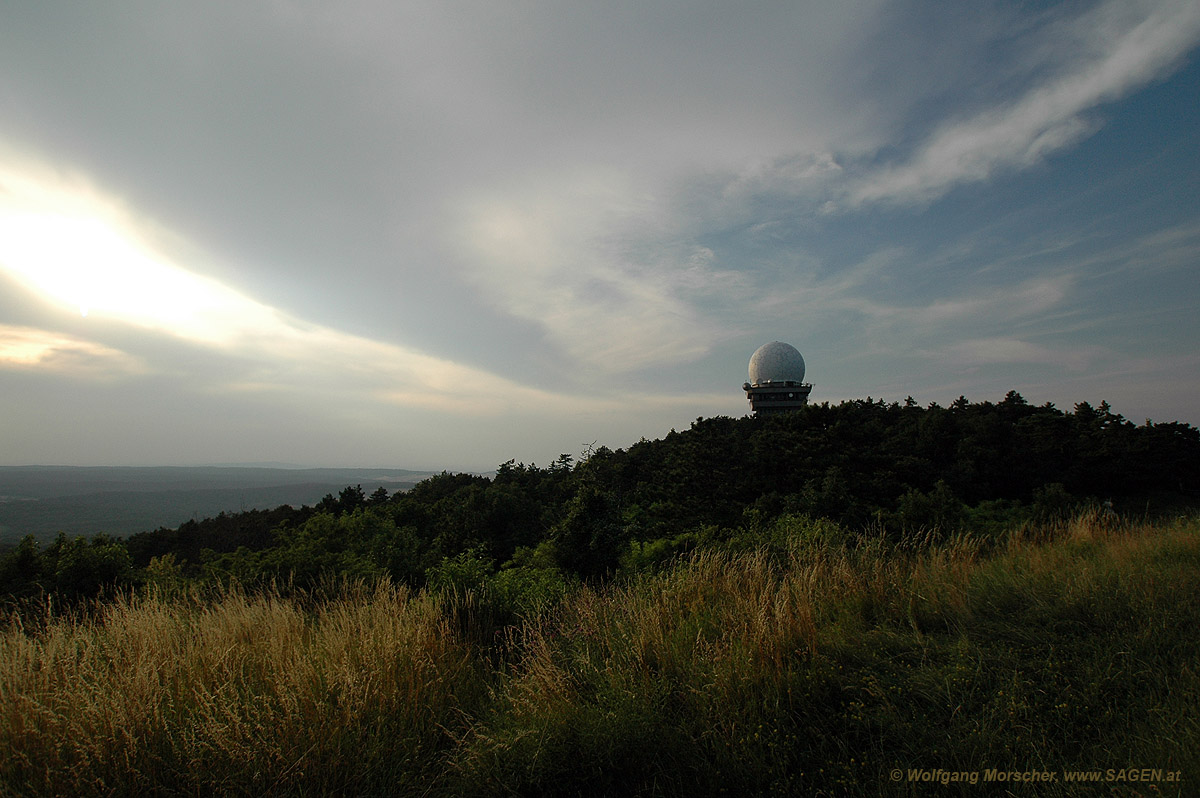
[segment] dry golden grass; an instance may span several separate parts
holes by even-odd
[[[14,626],[0,640],[0,746],[14,758],[4,771],[8,789],[33,794],[135,793],[157,790],[255,793],[350,790],[376,783],[403,784],[406,779],[427,777],[458,718],[459,701],[478,692],[470,654],[451,632],[436,600],[385,584],[368,591],[360,586],[306,614],[299,602],[270,594],[251,596],[233,589],[211,603],[194,597],[126,596],[102,608],[96,618],[49,618],[36,634]]]

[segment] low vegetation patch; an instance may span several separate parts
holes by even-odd
[[[1120,524],[1096,513],[1070,521],[982,539],[963,534],[942,540],[842,535],[835,525],[792,517],[755,545],[743,535],[608,583],[558,582],[517,602],[486,584],[414,591],[382,581],[309,591],[226,587],[216,595],[148,588],[84,611],[15,614],[0,638],[0,792],[8,794],[332,794],[857,795],[962,794],[1077,795],[1067,772],[1099,772],[1104,795],[1193,794],[1200,781],[1200,522]],[[1012,785],[1004,774],[1033,772],[1054,778]],[[1130,769],[1151,771],[1151,781],[1128,781]]]

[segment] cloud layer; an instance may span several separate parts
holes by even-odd
[[[1200,6],[1181,0],[1119,0],[1051,5],[822,2],[748,9],[719,3],[497,4],[362,1],[332,6],[214,2],[179,8],[136,2],[88,6],[66,16],[38,4],[7,11],[0,42],[0,242],[0,377],[9,387],[3,410],[38,424],[37,392],[78,382],[112,398],[75,411],[93,429],[127,402],[171,431],[169,445],[143,441],[131,450],[161,463],[189,441],[185,409],[213,443],[246,450],[245,460],[297,460],[356,463],[487,466],[494,454],[545,460],[575,438],[623,445],[707,414],[744,412],[743,362],[762,341],[788,339],[804,352],[820,398],[1026,388],[1055,400],[1105,384],[1113,363],[1130,363],[1146,390],[1119,389],[1157,415],[1184,413],[1198,379],[1178,371],[1198,328],[1189,315],[1200,218],[1194,204],[1195,49],[1200,39]],[[320,426],[329,427],[305,454],[260,451]],[[22,438],[23,457],[39,459],[35,436]],[[171,403],[137,404],[156,392]]]

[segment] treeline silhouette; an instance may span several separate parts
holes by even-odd
[[[817,405],[779,416],[697,419],[689,429],[617,450],[589,447],[577,459],[565,453],[546,467],[508,461],[492,477],[444,472],[392,496],[383,487],[368,496],[357,485],[326,496],[317,506],[234,513],[117,539],[104,535],[58,539],[43,549],[29,536],[0,562],[0,593],[16,599],[51,593],[67,599],[95,596],[106,585],[203,581],[312,586],[329,577],[389,578],[414,586],[507,586],[516,603],[562,590],[566,582],[644,569],[696,547],[768,540],[773,527],[796,516],[830,520],[850,534],[898,537],[918,530],[931,537],[961,530],[983,535],[1060,518],[1092,503],[1106,513],[1159,515],[1195,505],[1200,494],[1200,430],[1179,422],[1133,424],[1108,406],[1079,403],[1068,413],[1049,405],[1033,406],[1012,391],[1001,402],[970,402],[962,397],[947,407],[868,399]]]

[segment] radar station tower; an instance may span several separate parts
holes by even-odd
[[[803,382],[805,374],[805,362],[797,349],[786,343],[776,341],[763,345],[753,353],[749,363],[749,381],[743,385],[755,416],[792,411],[805,406],[812,386]]]

